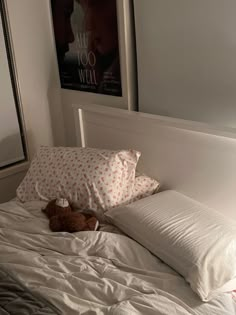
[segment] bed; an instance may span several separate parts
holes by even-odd
[[[236,303],[232,292],[222,293],[204,303],[181,275],[133,238],[129,237],[120,227],[106,223],[97,231],[87,231],[75,233],[55,232],[50,231],[47,219],[42,211],[48,201],[28,201],[23,203],[16,199],[0,205],[0,314],[109,314],[214,315],[236,315]],[[235,197],[233,190],[232,172],[236,172],[232,161],[236,148],[235,140],[232,135],[220,135],[211,131],[199,132],[197,126],[177,125],[175,121],[160,121],[156,118],[150,123],[150,117],[115,109],[108,110],[98,106],[75,106],[75,115],[78,141],[82,141],[82,146],[101,147],[108,149],[134,148],[141,151],[143,156],[138,170],[156,178],[162,183],[162,191],[173,189],[199,201],[224,213],[225,217],[234,219]],[[221,170],[222,166],[225,174],[231,173],[231,177],[224,178],[216,183],[216,176],[218,180],[223,173],[213,174],[213,170]],[[204,154],[198,154],[198,159],[193,159],[199,146]],[[195,152],[191,151],[188,140],[192,143]],[[203,178],[204,184],[200,185],[199,173]],[[170,144],[174,151],[169,156]],[[225,160],[222,157],[222,147],[224,151]],[[218,189],[222,185],[228,189]],[[175,149],[180,143],[179,152]],[[212,163],[212,155],[216,157]],[[130,119],[135,121],[130,125]],[[175,164],[171,161],[175,157]],[[150,142],[146,141],[148,135]],[[180,169],[185,164],[185,169]]]

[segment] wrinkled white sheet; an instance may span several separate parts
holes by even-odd
[[[236,315],[236,305],[230,294],[223,294],[209,303],[202,303],[198,297],[191,290],[188,284],[179,275],[137,243],[126,236],[115,233],[101,232],[82,232],[73,234],[63,233],[51,233],[48,228],[48,221],[40,211],[44,204],[39,202],[28,203],[23,206],[14,201],[0,205],[0,269],[3,265],[8,271],[20,280],[33,291],[39,293],[46,298],[66,315],[91,314],[111,314],[120,315],[125,314],[130,315],[134,314],[177,315]]]

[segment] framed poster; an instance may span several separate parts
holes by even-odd
[[[52,15],[58,62],[61,85],[62,88],[118,96],[122,96],[121,73],[120,66],[119,42],[117,16],[117,7],[116,0],[51,0]]]

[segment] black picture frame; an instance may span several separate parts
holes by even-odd
[[[51,0],[52,21],[53,25],[61,87],[65,89],[122,97],[122,87],[119,42],[118,19],[117,0],[105,0],[91,1],[92,5],[89,5],[90,1],[78,0]],[[94,29],[88,31],[86,22],[81,21],[90,13],[89,20],[94,19],[93,23]],[[77,29],[75,25],[79,26]],[[106,14],[103,13],[107,10]],[[101,17],[106,16],[106,18]]]

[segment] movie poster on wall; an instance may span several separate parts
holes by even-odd
[[[122,91],[120,69],[119,42],[118,37],[117,9],[116,0],[51,0],[52,14],[58,62],[61,85],[62,88],[118,96],[122,96]]]

